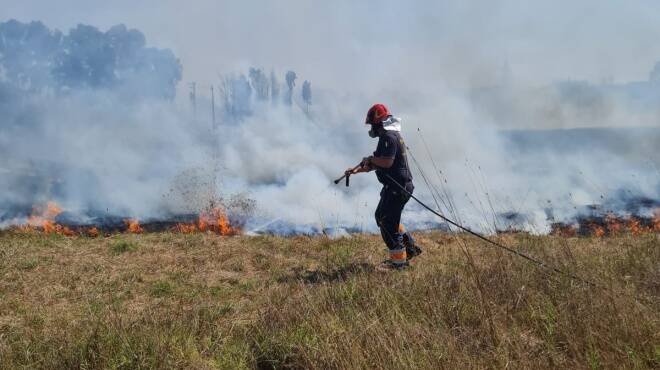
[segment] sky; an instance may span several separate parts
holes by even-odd
[[[318,1],[300,0],[278,1],[223,1],[201,0],[185,2],[173,0],[113,1],[64,0],[58,1],[0,0],[0,20],[15,18],[22,21],[41,20],[50,27],[66,30],[80,23],[92,24],[104,30],[120,22],[143,31],[151,45],[170,48],[180,57],[184,68],[184,82],[213,80],[218,74],[257,66],[279,70],[293,69],[312,80],[319,86],[367,91],[376,88],[394,88],[405,83],[419,84],[426,88],[440,85],[451,88],[468,88],[496,83],[504,68],[510,68],[513,78],[523,84],[541,85],[565,79],[620,82],[646,79],[655,61],[660,60],[659,26],[660,2],[648,0],[632,1],[523,1],[507,0],[485,1]]]

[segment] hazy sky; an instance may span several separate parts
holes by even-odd
[[[524,83],[542,84],[564,78],[623,81],[645,79],[654,62],[660,59],[660,2],[651,0],[629,1],[602,0],[504,1],[357,1],[351,0],[329,1],[294,0],[288,1],[219,1],[131,0],[98,1],[80,0],[39,1],[33,0],[0,0],[0,19],[41,20],[51,27],[66,30],[80,23],[92,24],[104,30],[118,22],[145,32],[149,44],[173,49],[184,65],[184,81],[210,81],[219,73],[232,71],[253,65],[281,71],[291,68],[320,86],[367,89],[375,84],[385,87],[398,84],[405,80],[424,85],[446,84],[455,88],[493,83],[508,63],[515,80]]]

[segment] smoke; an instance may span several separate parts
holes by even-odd
[[[184,120],[172,102],[182,68],[170,51],[145,47],[145,36],[120,24],[103,33],[92,26],[79,25],[66,34],[50,30],[40,22],[22,23],[13,20],[0,24],[0,61],[4,74],[0,87],[3,103],[0,107],[3,118],[0,139],[0,170],[4,173],[0,182],[0,217],[3,221],[26,215],[32,207],[48,200],[57,200],[67,208],[82,215],[89,211],[138,216],[156,215],[166,209],[162,197],[167,185],[163,180],[172,178],[182,167],[203,163],[204,156],[199,144],[200,140],[179,123]]]
[[[102,93],[88,92],[84,94],[50,99],[42,98],[37,100],[38,108],[29,106],[25,114],[30,115],[38,109],[38,117],[29,117],[29,123],[6,130],[0,136],[0,150],[3,159],[0,166],[4,172],[0,202],[3,210],[21,205],[29,211],[30,205],[50,200],[58,200],[66,209],[104,211],[114,214],[145,216],[157,214],[162,202],[161,197],[167,190],[167,184],[162,180],[171,178],[186,167],[202,164],[207,158],[199,147],[199,142],[180,125],[181,117],[165,103],[147,102],[128,107],[114,96]]]
[[[247,6],[239,2],[199,2],[183,10],[175,1],[154,2],[148,12],[136,10],[128,1],[90,7],[77,0],[68,0],[59,5],[69,11],[48,11],[37,2],[4,1],[10,15],[23,20],[41,19],[66,31],[80,22],[92,23],[108,33],[116,23],[127,22],[147,35],[139,50],[153,50],[165,63],[147,63],[156,74],[142,81],[143,63],[133,57],[124,64],[135,70],[118,82],[101,73],[94,79],[67,85],[41,70],[29,73],[47,80],[51,93],[36,95],[25,85],[10,83],[13,71],[4,66],[1,108],[4,116],[0,137],[1,207],[6,221],[36,203],[54,198],[67,208],[84,214],[88,210],[144,218],[193,211],[205,204],[215,190],[223,194],[245,194],[256,201],[257,210],[248,227],[253,230],[314,231],[339,227],[374,231],[373,211],[377,205],[379,186],[372,175],[353,176],[350,188],[333,185],[330,181],[376,148],[362,124],[367,107],[376,102],[386,103],[403,121],[403,135],[417,161],[413,164],[417,196],[435,206],[422,172],[438,191],[440,209],[470,225],[489,231],[514,226],[545,233],[551,220],[570,219],[590,204],[616,204],[622,193],[639,197],[660,198],[658,163],[658,87],[646,77],[660,55],[653,13],[658,5],[648,1],[625,9],[589,1],[579,5],[563,1],[522,5],[511,0],[488,4],[465,2],[371,3],[337,2],[311,5],[306,2]],[[219,128],[214,138],[209,116],[208,85],[223,86],[220,75],[252,76],[240,81],[254,92],[240,107],[241,118],[228,116],[221,96],[217,101]],[[411,202],[403,221],[424,227],[437,221]],[[263,100],[263,90],[247,84],[267,84],[266,74],[279,83],[278,105]],[[188,86],[178,80],[198,82],[197,119],[193,121],[187,98]],[[303,80],[313,81],[313,106],[304,111],[300,88]],[[298,77],[289,107],[286,73],[292,69]],[[39,60],[63,60],[44,47]],[[51,36],[60,41],[69,31]],[[184,69],[177,75],[177,57]],[[102,49],[84,55],[104,55]]]

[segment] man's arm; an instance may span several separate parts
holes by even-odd
[[[363,158],[360,168],[352,172],[354,173],[369,172],[378,169],[386,169],[392,167],[396,153],[397,148],[393,138],[382,136],[379,140],[378,146],[373,156]]]
[[[394,158],[384,157],[378,157],[370,156],[363,159],[362,168],[366,169],[360,172],[366,172],[374,170],[380,168],[384,168],[386,169],[392,166],[394,162]]]
[[[362,162],[360,167],[356,169],[347,169],[345,172],[346,175],[373,171],[379,168],[390,168],[393,164],[394,158],[378,157],[371,156],[363,158]]]

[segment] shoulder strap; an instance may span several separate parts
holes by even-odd
[[[410,175],[410,169],[407,157],[407,147],[403,139],[403,138],[399,132],[396,132],[400,147],[400,152],[407,171]]]

